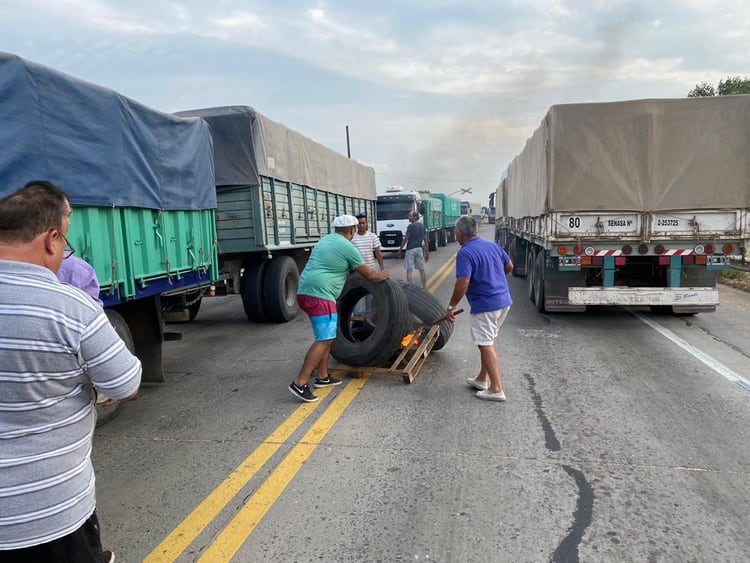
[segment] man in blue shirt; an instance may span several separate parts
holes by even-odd
[[[512,304],[506,277],[513,269],[513,264],[505,250],[495,243],[482,239],[478,236],[478,226],[476,220],[465,214],[456,221],[456,236],[461,247],[456,256],[456,280],[448,308],[447,320],[454,322],[455,318],[454,309],[465,294],[471,307],[470,322],[472,339],[479,349],[481,361],[480,373],[474,378],[468,378],[468,384],[479,391],[475,394],[479,399],[495,401],[505,401],[506,397],[501,384],[498,359],[494,344],[495,340]]]

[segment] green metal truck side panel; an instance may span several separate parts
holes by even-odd
[[[332,231],[332,221],[338,215],[365,212],[370,217],[375,217],[375,201],[330,192],[262,176],[261,186],[221,187],[217,189],[218,208],[216,214],[216,225],[220,255],[227,255],[310,247],[321,238]]]
[[[430,197],[441,200],[443,205],[443,227],[454,227],[456,220],[461,216],[461,205],[460,200],[443,193],[431,193]]]
[[[74,219],[67,236],[79,256],[91,264],[95,269],[102,291],[108,295],[118,292],[122,299],[134,299],[138,287],[145,288],[151,280],[163,279],[177,282],[188,272],[196,270],[208,272],[210,279],[218,279],[218,255],[216,243],[215,215],[213,210],[191,211],[162,211],[138,208],[94,207],[83,207],[73,206]]]

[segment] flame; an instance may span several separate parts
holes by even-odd
[[[401,344],[402,347],[407,347],[411,345],[416,346],[419,344],[419,340],[414,333],[409,333],[402,339]]]

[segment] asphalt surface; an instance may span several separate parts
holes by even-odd
[[[581,314],[539,315],[527,299],[523,278],[509,279],[515,302],[497,344],[507,403],[479,402],[464,381],[478,372],[479,357],[468,336],[468,315],[460,315],[448,346],[429,356],[422,372],[410,386],[398,378],[379,374],[345,381],[314,406],[300,406],[287,389],[312,338],[304,315],[282,325],[255,325],[246,321],[237,295],[207,300],[194,323],[169,327],[183,332],[183,340],[165,343],[166,385],[143,389],[140,398],[124,406],[117,418],[97,431],[93,454],[97,477],[98,508],[105,548],[114,550],[119,561],[445,561],[747,561],[750,548],[750,386],[750,296],[722,286],[718,312],[685,317],[652,314],[646,309],[604,308]],[[455,243],[432,254],[427,270],[432,279],[458,248]],[[450,274],[434,294],[446,304],[454,281]],[[400,259],[388,258],[385,265],[398,278],[405,278]],[[490,226],[481,233],[491,239]]]

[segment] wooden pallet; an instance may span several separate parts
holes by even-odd
[[[440,334],[440,324],[428,326],[421,326],[411,332],[403,340],[408,343],[403,346],[399,354],[389,367],[355,367],[340,365],[333,368],[343,371],[354,377],[367,373],[374,373],[390,375],[400,375],[405,383],[411,383],[417,376]]]

